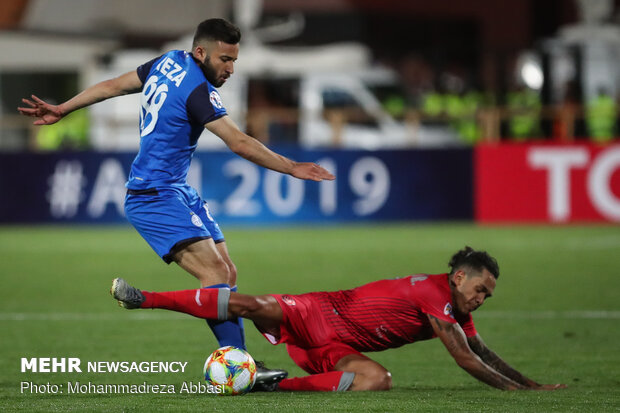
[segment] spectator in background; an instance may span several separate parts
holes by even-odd
[[[540,96],[538,91],[522,86],[508,94],[507,105],[510,112],[509,127],[509,137],[515,140],[522,141],[541,136],[540,119],[542,105]]]
[[[461,67],[457,66],[448,71],[442,73],[440,77],[440,84],[439,89],[429,91],[424,95],[421,106],[421,110],[424,115],[442,122],[448,123],[457,133],[462,142],[471,145],[477,143],[481,136],[481,131],[477,119],[477,111],[480,109],[482,102],[481,94],[473,90],[469,90],[465,83]]]
[[[416,54],[411,53],[401,59],[398,63],[397,69],[404,86],[408,104],[415,107],[422,108],[428,95],[434,92],[435,73],[427,60],[423,57]]]
[[[63,122],[53,124],[45,128],[41,128],[37,131],[34,142],[35,149],[41,151],[68,150],[81,150],[89,148],[88,134],[89,126],[88,112],[84,109],[73,112],[67,116]]]
[[[587,102],[586,107],[586,122],[589,135],[594,142],[608,142],[612,140],[615,135],[616,118],[618,110],[616,102],[604,88],[599,87],[597,96]]]
[[[442,115],[444,111],[444,98],[442,94],[436,91],[431,91],[425,95],[422,104],[422,111],[426,116],[433,117],[438,117]]]
[[[458,134],[462,142],[468,145],[474,145],[479,142],[481,135],[481,129],[479,125],[477,115],[483,104],[483,98],[480,92],[474,90],[470,90],[460,95],[449,95],[447,102],[447,114],[452,118],[451,123]]]
[[[391,116],[395,119],[404,119],[407,108],[407,102],[404,96],[396,93],[392,93],[385,97],[381,102],[383,109]]]

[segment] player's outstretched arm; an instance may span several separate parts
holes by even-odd
[[[431,315],[427,315],[435,332],[459,366],[477,379],[489,385],[502,390],[509,390],[526,389],[527,387],[505,376],[483,362],[470,348],[466,340],[465,334],[460,326],[456,323],[450,323],[439,319]]]
[[[540,384],[528,378],[513,368],[503,360],[495,353],[489,349],[478,334],[474,336],[466,338],[470,348],[488,365],[505,376],[531,389],[540,390],[553,390],[567,387],[566,385],[560,384]]]
[[[240,131],[234,122],[228,116],[224,116],[205,125],[207,129],[222,139],[233,152],[246,159],[260,166],[279,172],[291,175],[297,178],[302,179],[318,181],[336,179],[333,175],[325,169],[318,165],[313,163],[301,163],[293,161],[270,150],[259,141]]]
[[[30,107],[17,107],[18,111],[23,115],[38,118],[34,122],[35,125],[50,125],[55,123],[70,113],[76,110],[110,98],[139,91],[142,87],[142,83],[138,76],[136,71],[132,71],[113,79],[108,80],[95,84],[69,100],[59,105],[53,105],[46,102],[33,95],[28,99],[21,100]]]

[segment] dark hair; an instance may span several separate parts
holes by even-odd
[[[240,42],[241,36],[239,28],[226,20],[218,18],[211,19],[208,19],[200,23],[197,27],[193,41],[193,47],[196,47],[200,41],[204,40],[213,41],[221,41],[228,44],[236,44]]]
[[[496,280],[499,276],[499,267],[497,261],[485,251],[477,251],[467,245],[466,247],[453,255],[449,262],[449,265],[451,269],[450,274],[454,274],[455,271],[464,267],[480,272],[485,268],[493,275]]]

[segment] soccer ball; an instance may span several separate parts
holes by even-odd
[[[207,383],[214,386],[218,386],[223,390],[217,394],[234,395],[243,394],[249,392],[252,388],[256,379],[256,365],[251,355],[242,349],[230,346],[226,346],[218,349],[209,356],[206,361],[203,370],[204,376]]]

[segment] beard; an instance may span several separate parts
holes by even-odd
[[[452,309],[454,314],[463,315],[465,315],[469,313],[469,311],[463,312],[461,308],[461,303],[465,301],[465,300],[462,294],[455,290],[453,290],[452,293],[452,305],[453,303]],[[452,281],[451,282],[453,285]]]
[[[206,55],[204,62],[198,62],[198,64],[206,78],[214,87],[218,88],[224,84],[224,80],[218,79],[216,70],[210,63],[210,57]]]

